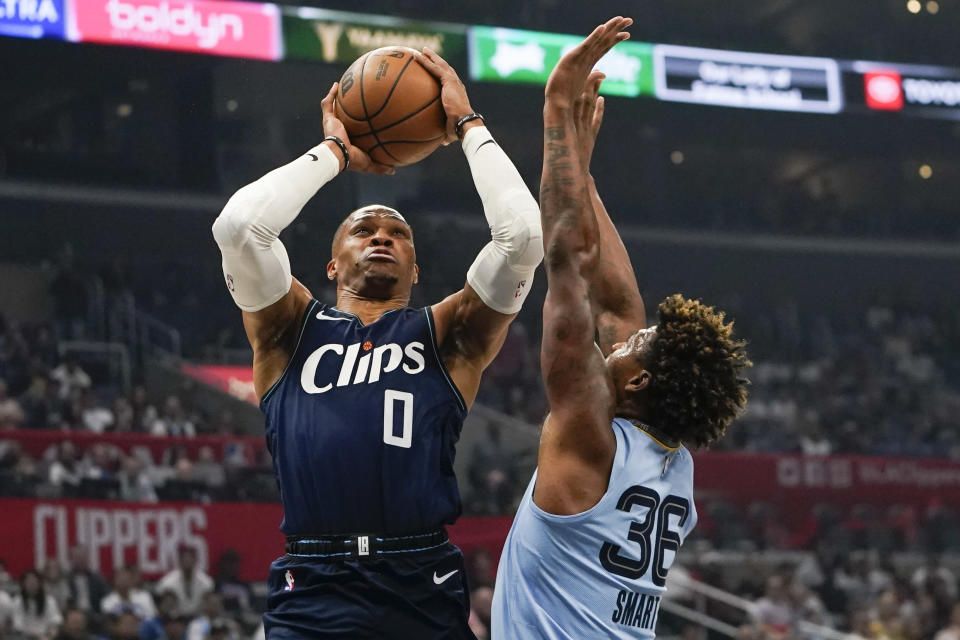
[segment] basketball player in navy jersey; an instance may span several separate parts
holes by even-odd
[[[287,553],[272,564],[265,626],[267,638],[473,638],[468,626],[469,600],[461,552],[448,541],[443,526],[456,520],[462,508],[453,469],[454,449],[467,411],[476,396],[482,372],[499,351],[508,328],[526,296],[543,253],[539,209],[516,169],[472,109],[463,85],[451,66],[427,49],[417,60],[440,79],[451,139],[460,138],[493,238],[469,268],[464,288],[430,307],[415,309],[407,306],[418,272],[412,228],[398,211],[383,205],[368,205],[349,214],[336,232],[326,275],[338,285],[336,306],[321,304],[292,276],[286,252],[278,237],[318,189],[344,169],[388,173],[350,142],[342,123],[333,115],[334,84],[322,105],[325,140],[307,153],[236,192],[214,224],[213,233],[222,253],[226,285],[243,313],[244,326],[254,352],[254,384],[266,416],[266,436],[283,502]]]
[[[721,312],[674,294],[658,306],[659,325],[647,328],[644,306],[628,255],[598,195],[588,165],[603,112],[603,99],[596,96],[603,75],[590,70],[613,45],[626,39],[630,19],[614,17],[561,59],[547,82],[544,115],[545,132],[541,200],[548,291],[544,305],[541,368],[551,409],[542,428],[537,468],[518,509],[499,564],[492,615],[493,639],[653,638],[667,571],[697,518],[693,500],[693,466],[687,445],[704,446],[720,436],[746,403],[746,382],[741,375],[749,364],[742,342],[734,340]]]

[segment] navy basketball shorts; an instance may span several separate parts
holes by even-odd
[[[432,549],[359,558],[354,555],[344,559],[326,559],[285,555],[272,563],[268,583],[268,609],[264,619],[267,640],[369,638],[407,640],[449,639],[454,640],[477,640],[468,627],[469,609],[469,593],[462,554],[459,548],[448,541]]]

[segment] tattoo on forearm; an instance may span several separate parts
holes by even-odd
[[[545,224],[551,225],[555,222],[559,213],[577,205],[578,199],[575,194],[570,194],[570,187],[574,186],[573,167],[569,159],[571,155],[571,149],[566,130],[563,126],[545,127],[545,154],[544,169],[541,185],[542,212]]]

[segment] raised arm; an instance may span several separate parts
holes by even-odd
[[[624,245],[600,197],[590,170],[590,164],[595,141],[603,120],[605,101],[597,94],[604,75],[595,70],[589,78],[583,91],[575,105],[575,121],[579,151],[590,201],[598,225],[600,248],[600,256],[591,285],[591,293],[594,303],[594,313],[601,352],[606,356],[612,351],[612,345],[625,340],[636,331],[646,327],[645,309],[631,262]]]
[[[309,291],[292,276],[289,259],[279,235],[296,217],[317,191],[347,166],[344,148],[349,156],[349,169],[372,173],[392,173],[391,168],[373,163],[363,151],[351,145],[343,125],[333,114],[333,102],[337,87],[335,83],[322,103],[325,134],[339,138],[344,147],[331,140],[322,142],[295,160],[270,172],[258,180],[238,190],[230,199],[212,226],[213,235],[221,251],[226,286],[243,314],[244,327],[254,352],[254,383],[258,398],[262,396],[282,374],[295,347],[300,321],[312,297]]]
[[[543,256],[543,249],[539,207],[514,165],[478,117],[467,121],[458,132],[455,125],[466,116],[474,114],[463,85],[453,68],[434,52],[426,48],[423,54],[417,54],[417,60],[441,82],[443,103],[448,119],[448,141],[460,138],[492,237],[469,269],[463,289],[433,306],[441,354],[453,380],[468,404],[472,403],[478,388],[482,372],[500,350],[510,324],[520,309],[531,288],[534,273]]]
[[[540,192],[548,289],[543,311],[543,336],[541,350],[541,369],[551,410],[542,430],[538,461],[538,478],[534,499],[537,505],[551,513],[566,514],[578,513],[592,506],[605,489],[616,446],[610,426],[615,406],[615,393],[602,356],[595,343],[592,286],[598,270],[600,254],[600,231],[590,203],[575,126],[575,105],[593,67],[609,49],[629,36],[623,31],[632,21],[618,17],[608,21],[562,58],[550,75],[545,92],[544,121],[544,158]]]

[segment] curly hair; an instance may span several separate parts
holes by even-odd
[[[752,365],[747,355],[745,341],[733,338],[733,322],[724,324],[724,314],[696,300],[687,299],[678,293],[665,299],[658,307],[659,324],[650,347],[649,367],[653,375],[649,388],[651,418],[653,423],[686,444],[705,446],[722,437],[731,421],[740,414],[746,403],[748,382],[743,372]]]

